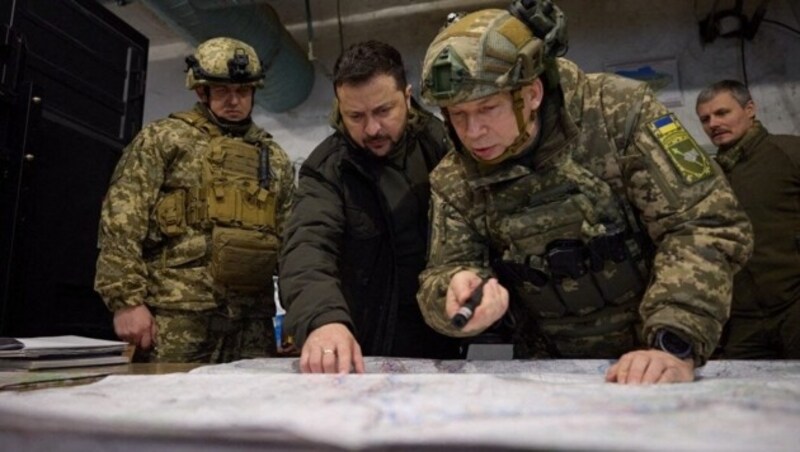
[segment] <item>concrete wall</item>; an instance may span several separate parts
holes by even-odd
[[[566,12],[569,23],[570,47],[567,56],[589,72],[603,71],[607,64],[676,58],[683,104],[672,108],[697,140],[708,149],[713,149],[695,117],[694,104],[697,93],[706,85],[723,78],[743,79],[740,39],[720,38],[704,46],[700,42],[697,21],[709,13],[712,1],[676,0],[656,2],[637,0],[598,1],[594,0],[559,0],[558,4]],[[800,36],[773,24],[763,23],[754,39],[744,44],[750,87],[759,108],[758,116],[773,133],[800,134]],[[372,12],[342,16],[343,39],[345,47],[360,40],[377,39],[391,43],[404,54],[409,77],[417,92],[422,60],[426,47],[437,32],[447,12],[459,6],[469,11],[483,7],[504,7],[509,1],[442,0],[434,2],[409,2],[403,7],[376,8]],[[340,49],[339,27],[335,18],[315,18],[314,29],[315,85],[309,98],[300,106],[286,113],[268,115],[258,109],[254,116],[256,121],[272,133],[295,161],[301,162],[330,131],[327,120],[333,94],[330,73]],[[189,106],[194,100],[193,94],[183,89],[183,57],[192,50],[181,42],[152,48],[145,107],[145,122]],[[800,3],[796,0],[771,0],[766,18],[780,21],[791,27],[800,28]],[[307,25],[303,22],[285,24],[301,46],[307,47]],[[311,1],[312,11],[326,0]],[[755,8],[756,1],[747,1],[746,10]],[[303,8],[301,2],[294,2],[297,8]]]

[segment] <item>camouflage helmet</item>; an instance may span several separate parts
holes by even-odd
[[[497,9],[486,9],[467,15],[445,28],[433,41],[428,49],[423,63],[422,86],[422,96],[428,103],[444,107],[473,100],[504,91],[510,91],[533,81],[544,71],[543,41],[536,38],[525,24],[511,15],[508,11]]]
[[[534,80],[546,70],[551,83],[557,83],[557,73],[553,61],[556,56],[563,56],[567,50],[567,31],[565,14],[550,0],[513,0],[507,11],[496,9],[484,10],[458,18],[448,19],[449,24],[434,40],[428,49],[423,66],[423,79],[422,94],[427,102],[442,107],[476,99],[503,91],[510,91]]]
[[[423,63],[422,84],[422,96],[426,102],[443,108],[489,96],[501,92],[511,92],[519,135],[513,144],[500,157],[484,163],[497,163],[519,153],[530,136],[527,129],[528,118],[523,117],[523,102],[519,89],[533,82],[546,71],[552,71],[555,56],[564,53],[566,48],[566,30],[564,14],[549,0],[536,0],[524,2],[518,0],[512,4],[512,10],[488,9],[468,14],[444,28],[429,46]]]
[[[264,73],[259,59],[253,47],[241,41],[225,37],[219,37],[210,39],[200,44],[193,55],[186,57],[187,68],[186,87],[191,90],[199,86],[234,83],[251,85],[258,88],[263,87]]]

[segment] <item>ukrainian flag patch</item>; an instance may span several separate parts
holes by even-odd
[[[685,129],[674,114],[671,113],[652,121],[647,124],[649,130],[668,155],[671,162],[686,184],[691,184],[705,179],[713,175],[713,170],[709,159],[689,133]]]

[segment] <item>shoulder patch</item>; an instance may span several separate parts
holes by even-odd
[[[652,121],[647,124],[649,130],[668,156],[671,162],[686,184],[690,185],[712,176],[713,170],[709,159],[693,138],[685,129],[674,114],[670,113]]]

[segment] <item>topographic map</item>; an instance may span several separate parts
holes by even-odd
[[[608,360],[471,362],[368,358],[365,375],[297,375],[295,359],[262,359],[199,368],[190,373],[153,376],[112,376],[91,385],[17,393],[0,393],[0,444],[30,446],[30,437],[19,434],[21,419],[62,433],[61,447],[65,432],[101,432],[107,442],[121,436],[125,447],[193,441],[191,450],[239,450],[242,446],[287,448],[404,449],[416,446],[461,448],[695,450],[796,450],[800,441],[800,362],[710,362],[695,383],[652,386],[622,386],[602,382]]]

